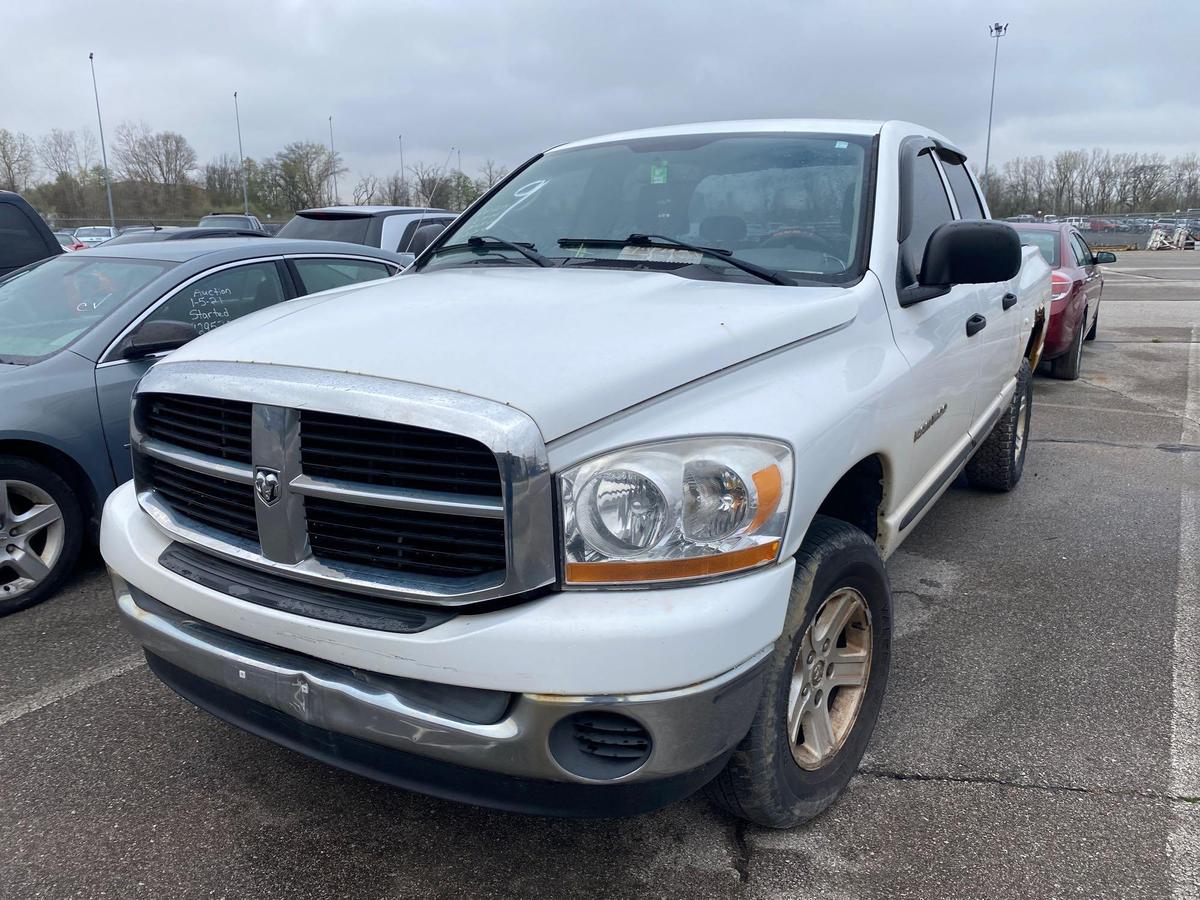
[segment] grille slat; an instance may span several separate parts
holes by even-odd
[[[305,501],[310,543],[314,556],[325,561],[364,564],[384,569],[445,577],[469,577],[503,570],[505,563],[504,529],[501,521],[379,507],[364,507],[351,503],[308,497]],[[464,540],[454,540],[453,528],[461,525]]]
[[[201,475],[162,460],[150,458],[145,462],[150,484],[162,499],[177,512],[209,526],[256,543],[258,538],[253,489],[249,486],[226,481],[216,476]]]
[[[305,410],[301,412],[301,452],[303,469],[308,476],[340,479],[373,485],[491,497],[503,496],[496,457],[487,446],[470,438],[415,426]]]
[[[251,416],[252,408],[250,403],[212,398],[196,398],[170,394],[150,394],[139,397],[139,408],[143,410],[142,430],[150,437],[175,446],[234,462],[251,463]]]

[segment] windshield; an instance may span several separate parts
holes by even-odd
[[[81,238],[95,237],[106,238],[110,236],[110,228],[106,227],[82,227],[75,230],[75,236]]]
[[[54,257],[19,270],[0,281],[0,362],[34,363],[62,349],[112,313],[127,299],[175,264],[161,261],[90,258],[82,253]]]
[[[363,244],[367,244],[367,234],[371,219],[370,215],[348,215],[336,213],[314,213],[296,215],[284,225],[276,236],[281,238],[329,240]]]
[[[1016,228],[1022,244],[1035,246],[1049,265],[1054,268],[1060,266],[1059,253],[1059,234],[1056,230],[1028,229]]]
[[[597,265],[672,269],[687,275],[755,280],[754,276],[722,262],[719,256],[666,247],[624,244],[632,234],[648,234],[727,252],[735,258],[772,271],[800,275],[803,280],[842,282],[858,278],[863,244],[868,137],[833,135],[743,134],[702,134],[621,141],[547,153],[505,184],[501,190],[459,224],[423,268],[438,268],[452,265],[530,263],[495,242],[463,246],[473,236],[487,236],[529,247],[555,265]],[[616,242],[615,246],[597,246],[596,240]]]

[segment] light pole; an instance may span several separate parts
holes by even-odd
[[[235,102],[235,116],[237,127],[238,142],[244,205],[244,214],[249,217],[248,192],[248,181],[246,167],[246,160],[244,155],[240,125],[240,112],[238,104],[238,93],[236,90],[233,95]]]
[[[338,194],[336,174],[336,155],[334,147],[332,116],[329,116],[330,145],[331,161],[331,174],[333,186],[333,194],[332,205],[336,206]]]
[[[89,52],[89,59],[92,75],[98,122],[102,155],[103,166],[107,197],[107,201],[110,218],[110,225],[114,233],[116,228],[109,170],[107,162],[106,150],[98,92],[94,66],[94,53]]]
[[[985,155],[985,164],[983,182],[983,188],[985,199],[987,195],[989,177],[990,155],[990,145],[994,104],[995,87],[998,59],[999,40],[1007,33],[1008,23],[1001,24],[997,22],[989,26],[989,34],[995,41],[995,45],[991,91],[989,106],[988,128]]]

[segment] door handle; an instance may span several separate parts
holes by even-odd
[[[1010,292],[1004,294],[1002,301],[1002,306],[1004,310],[1008,310],[1017,303],[1017,296]]]
[[[974,335],[986,327],[987,321],[983,315],[975,314],[966,319],[966,335],[969,337]]]

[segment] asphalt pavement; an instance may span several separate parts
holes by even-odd
[[[1086,346],[1079,382],[1036,379],[1032,437],[1023,482],[1011,495],[989,495],[959,484],[946,494],[889,564],[897,606],[894,662],[884,712],[860,771],[843,798],[813,823],[786,833],[742,826],[695,798],[642,818],[593,822],[560,821],[493,812],[410,794],[334,770],[232,728],[189,706],[156,681],[116,622],[107,581],[95,556],[61,597],[0,622],[0,897],[823,897],[1200,897],[1200,252],[1125,253],[1107,270],[1098,339]]]

